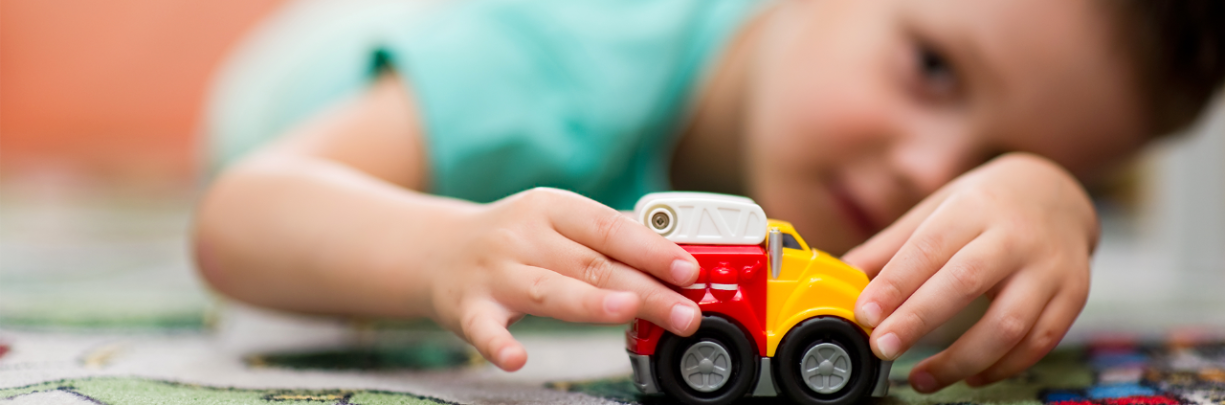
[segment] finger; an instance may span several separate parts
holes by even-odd
[[[653,275],[658,278],[679,286],[692,285],[698,274],[698,263],[688,252],[634,220],[609,207],[574,193],[572,198],[578,199],[565,210],[550,210],[550,218],[555,229],[564,236],[620,262]]]
[[[892,360],[905,351],[917,340],[950,319],[988,289],[996,284],[1014,269],[1014,259],[1000,253],[1001,239],[1007,237],[1001,232],[987,233],[972,241],[959,251],[934,275],[926,281],[873,331],[871,343],[877,354],[883,359]]]
[[[674,291],[651,276],[611,259],[581,244],[560,237],[551,244],[556,247],[556,254],[534,259],[532,264],[555,271],[561,274],[603,289],[633,292],[639,299],[637,317],[650,321],[680,336],[687,336],[696,331],[701,317],[696,303]]]
[[[520,343],[516,341],[507,329],[513,316],[510,312],[494,303],[486,301],[478,303],[470,304],[461,322],[462,336],[480,352],[483,357],[501,369],[508,371],[514,371],[519,369],[526,363],[527,357],[526,351]]]
[[[982,371],[998,361],[1020,343],[1037,321],[1054,294],[1054,287],[1036,277],[1012,279],[995,298],[984,316],[961,337],[945,350],[919,363],[910,373],[912,385],[919,392],[930,393]]]
[[[520,266],[517,270],[505,272],[499,288],[495,288],[494,295],[497,300],[516,311],[553,318],[568,322],[601,323],[628,323],[638,311],[639,301],[637,295],[631,292],[603,290],[578,280],[559,274],[554,271],[531,266]]]
[[[942,205],[917,228],[900,249],[860,294],[855,307],[856,320],[870,327],[876,327],[933,275],[957,252],[979,235],[979,227],[957,226],[961,214],[953,212],[949,205]]]
[[[948,192],[943,190],[925,199],[906,213],[892,224],[863,243],[847,252],[841,259],[865,272],[870,278],[874,278],[911,236],[920,225],[941,203]]]
[[[967,383],[973,386],[980,386],[996,382],[1017,374],[1032,366],[1057,346],[1069,329],[1085,304],[1085,294],[1060,292],[1048,304],[1034,326],[1019,344],[987,369],[967,379]]]

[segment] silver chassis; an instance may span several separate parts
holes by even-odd
[[[651,356],[635,354],[627,351],[632,367],[634,384],[643,394],[657,394],[661,392],[653,371],[653,360]],[[756,386],[749,396],[758,397],[774,397],[778,395],[778,390],[772,376],[771,357],[762,357],[760,362],[759,373]],[[888,377],[891,369],[892,361],[882,361],[871,395],[873,397],[885,397],[888,393],[889,384]]]
[[[633,373],[633,381],[636,387],[644,394],[656,394],[661,392],[657,384],[655,376],[653,372],[653,366],[651,357],[647,355],[639,355],[628,351]]]

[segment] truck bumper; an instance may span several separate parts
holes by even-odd
[[[879,369],[874,388],[871,394],[872,397],[884,397],[888,395],[889,381],[888,379],[893,361],[883,361],[882,359]]]
[[[627,350],[630,360],[633,373],[633,381],[636,387],[644,394],[656,394],[661,392],[656,381],[654,374],[650,356],[637,354]]]
[[[772,376],[771,357],[762,357],[760,363],[758,380],[755,388],[750,395],[754,397],[774,397],[778,395],[778,389]],[[874,379],[871,394],[872,397],[886,397],[888,394],[889,383],[888,379],[891,369],[892,361],[882,361],[879,369],[876,375],[871,377]]]

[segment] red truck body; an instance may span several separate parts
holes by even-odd
[[[759,245],[679,245],[698,260],[701,270],[697,281],[689,288],[672,287],[677,291],[698,303],[703,314],[719,314],[738,324],[753,340],[761,357],[766,355],[766,316],[767,252]],[[653,355],[664,330],[648,321],[635,318],[633,326],[627,331],[627,349],[634,354]]]

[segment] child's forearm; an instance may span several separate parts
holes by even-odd
[[[423,268],[420,258],[430,257],[430,242],[446,239],[444,235],[459,217],[477,208],[475,204],[417,193],[383,181],[339,163],[317,158],[279,156],[251,161],[231,169],[214,184],[199,209],[195,239],[197,261],[204,276],[213,287],[231,297],[257,305],[301,312],[370,316],[412,317],[431,315],[431,301],[427,287],[429,272],[440,270]]]
[[[505,370],[516,370],[526,362],[526,352],[506,328],[525,313],[576,322],[623,323],[638,316],[683,337],[695,332],[702,316],[695,303],[663,284],[690,285],[699,275],[698,263],[684,249],[598,201],[570,192],[546,188],[527,190],[485,205],[431,196],[412,190],[429,190],[429,159],[410,86],[393,75],[383,75],[366,92],[296,127],[222,175],[210,188],[198,211],[195,238],[196,259],[205,278],[219,291],[252,304],[302,312],[381,317],[428,316],[474,345],[484,356]]]

